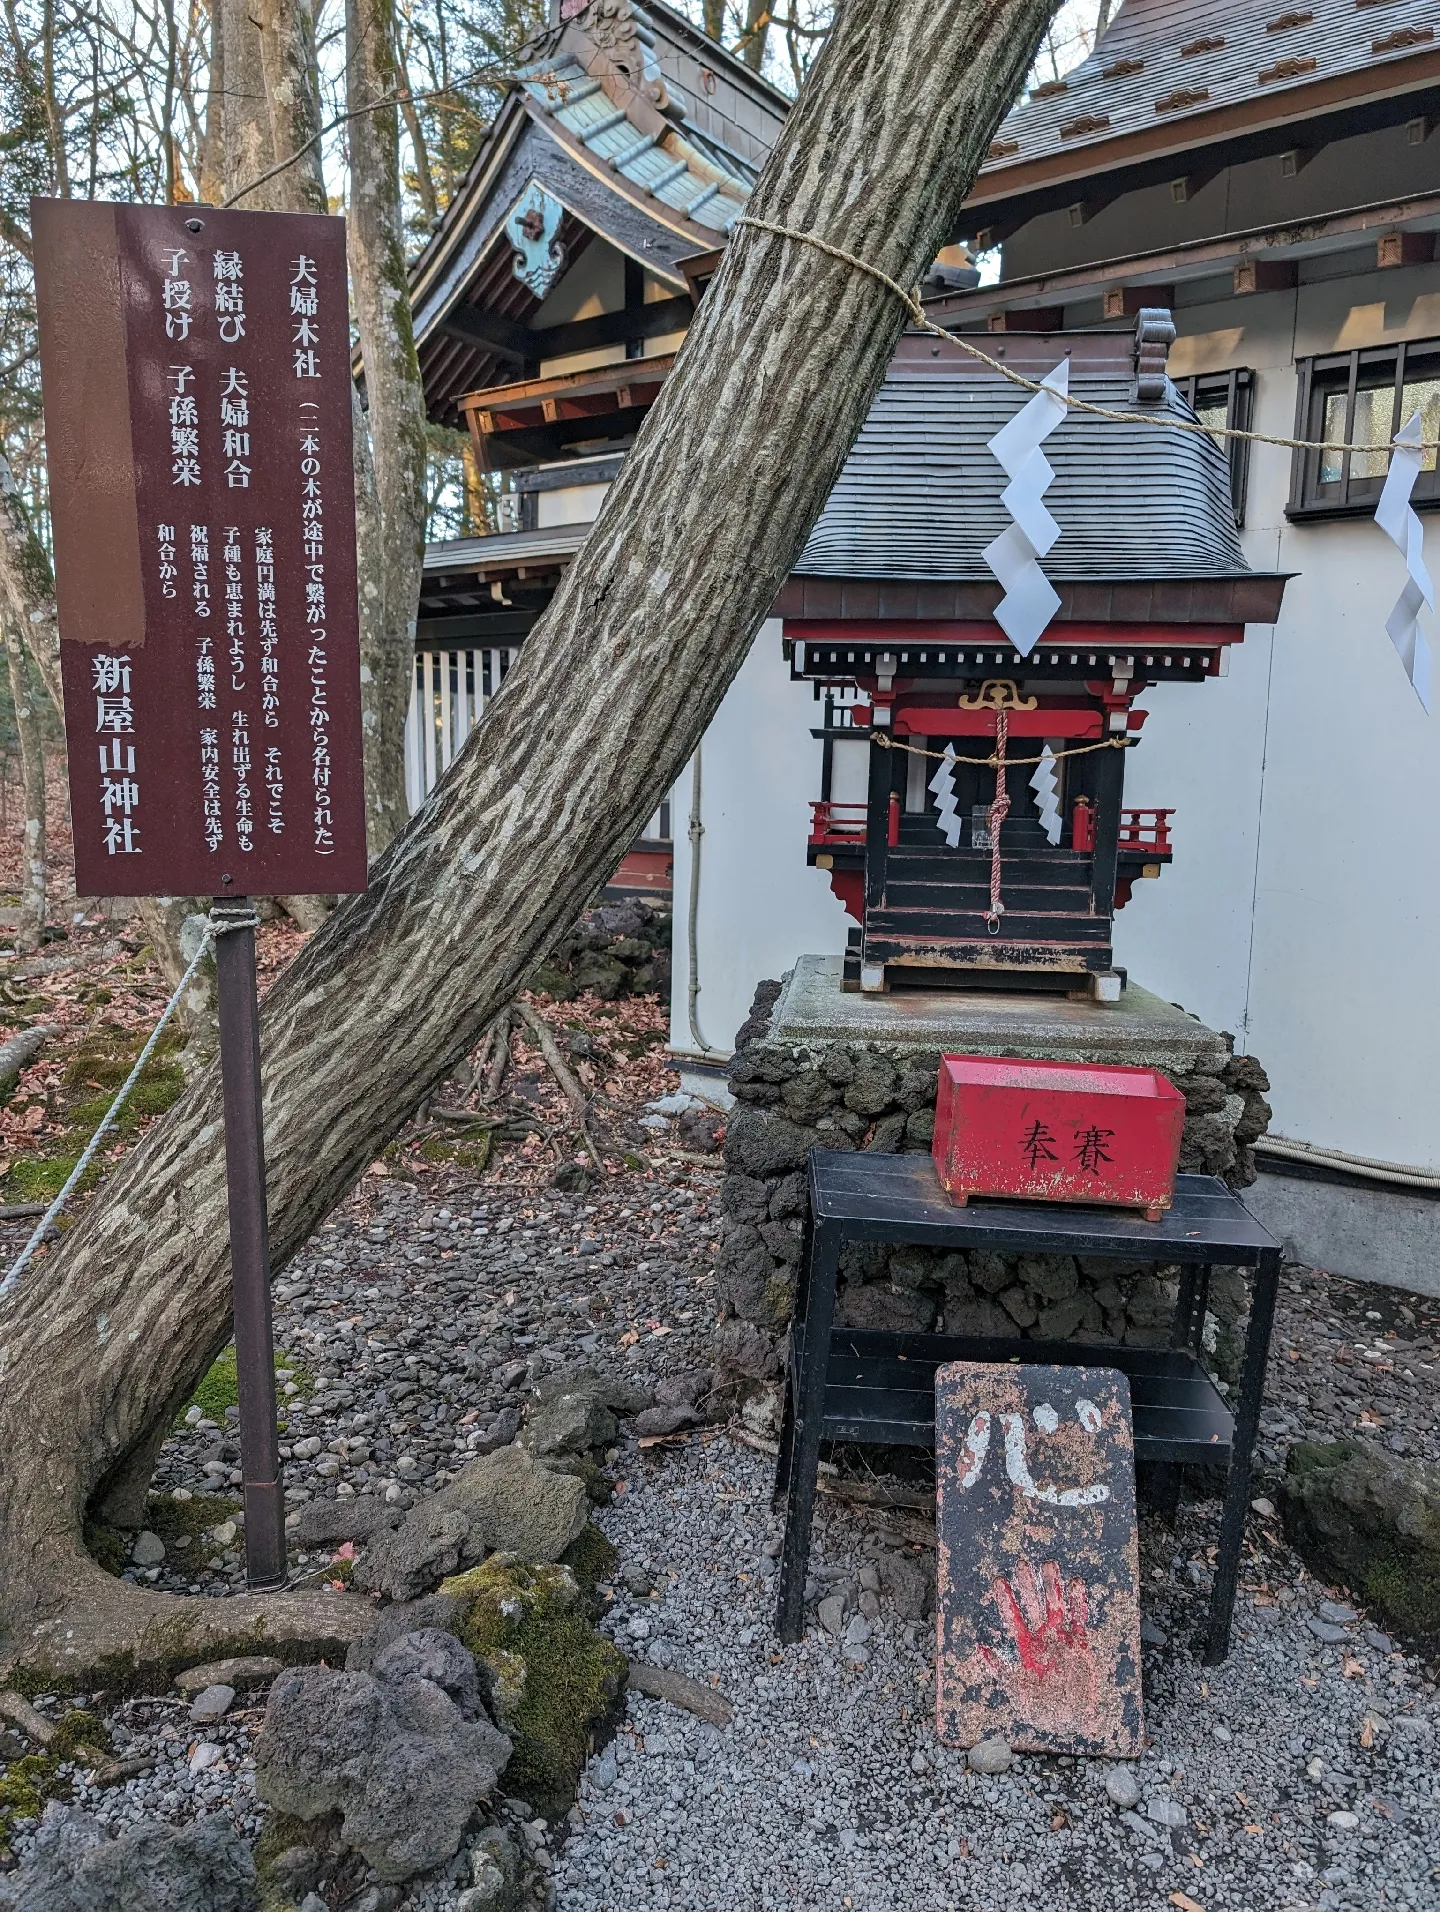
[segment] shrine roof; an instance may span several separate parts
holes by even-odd
[[[1008,480],[987,442],[1032,396],[988,369],[943,364],[897,355],[794,571],[794,575],[945,582],[994,581],[981,553],[1013,521],[1000,498]],[[1228,459],[1211,438],[1147,423],[1120,423],[1072,410],[1043,443],[1055,476],[1043,500],[1062,530],[1043,567],[1053,582],[1216,579],[1251,575],[1236,534]],[[1114,366],[1088,372],[1071,366],[1071,395],[1115,409],[1193,421],[1194,414],[1169,380],[1163,402],[1137,407],[1133,378]],[[1064,334],[1032,341],[1026,376],[1041,377],[1065,352]]]
[[[1010,111],[998,129],[969,203],[986,205],[1061,179],[1085,177],[1152,154],[1185,150],[1433,85],[1440,71],[1434,0],[1176,0],[1126,0],[1090,56],[1060,80],[1038,85]]]

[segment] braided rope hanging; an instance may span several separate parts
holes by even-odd
[[[1011,807],[1011,802],[1006,786],[1006,755],[1008,736],[1008,711],[1001,707],[997,712],[996,751],[996,789],[989,811],[989,827],[991,839],[990,906],[985,918],[989,935],[997,936],[1005,906],[1001,898],[1002,867],[1000,841],[1001,826]]]

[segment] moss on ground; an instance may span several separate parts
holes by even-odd
[[[494,1131],[489,1128],[463,1129],[452,1137],[430,1139],[421,1144],[418,1151],[422,1159],[433,1164],[445,1164],[482,1172],[489,1163]]]
[[[505,1792],[525,1799],[540,1812],[558,1816],[573,1802],[583,1764],[616,1715],[628,1668],[623,1655],[588,1622],[577,1577],[567,1566],[533,1565],[500,1553],[470,1572],[445,1581],[441,1591],[469,1601],[468,1611],[456,1627],[461,1639],[490,1672],[497,1721],[512,1738],[513,1752],[505,1773]]]
[[[145,1526],[160,1538],[169,1553],[180,1541],[190,1545],[225,1521],[234,1517],[242,1510],[239,1499],[217,1494],[195,1493],[189,1501],[177,1502],[167,1493],[152,1493],[146,1496]]]
[[[176,1420],[177,1429],[184,1425],[184,1413],[191,1407],[199,1407],[203,1416],[224,1428],[226,1410],[238,1404],[238,1379],[236,1350],[232,1343],[222,1351],[196,1389],[187,1407]],[[304,1364],[284,1351],[277,1351],[273,1360],[277,1374],[287,1374],[301,1396],[313,1390],[313,1376]],[[291,1397],[280,1396],[278,1406],[283,1415],[286,1399]]]
[[[65,1763],[91,1765],[112,1752],[111,1740],[101,1720],[86,1711],[71,1711],[60,1721],[50,1746],[40,1753],[27,1755],[11,1763],[0,1779],[0,1852],[6,1851],[15,1820],[39,1817],[47,1800],[69,1796],[69,1778],[59,1770]]]
[[[0,1186],[5,1201],[15,1203],[50,1201],[59,1192],[132,1068],[145,1038],[112,1022],[101,1022],[85,1038],[66,1064],[57,1098],[47,1110],[50,1120],[64,1125],[64,1134],[49,1140],[45,1153],[16,1157]],[[176,1058],[185,1041],[182,1034],[168,1031],[160,1040],[112,1129],[113,1136],[122,1140],[133,1137],[144,1122],[168,1110],[184,1089],[183,1069]],[[104,1165],[93,1163],[78,1187],[83,1192],[96,1185]]]

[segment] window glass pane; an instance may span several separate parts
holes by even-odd
[[[1327,444],[1334,445],[1345,441],[1346,394],[1342,391],[1326,394],[1324,402],[1321,436]],[[1339,483],[1342,475],[1342,454],[1338,451],[1328,450],[1320,454],[1319,480],[1321,484]]]
[[[1356,390],[1352,441],[1357,448],[1352,457],[1351,478],[1383,478],[1388,467],[1395,387],[1391,385]]]
[[[1434,441],[1440,437],[1440,377],[1406,379],[1403,387],[1400,417],[1402,427],[1417,409],[1421,414],[1424,439]],[[1436,470],[1437,454],[1432,441],[1432,447],[1424,453],[1422,469]]]
[[[1221,435],[1228,424],[1226,399],[1223,395],[1218,397],[1198,396],[1194,408],[1198,420],[1216,435],[1215,442],[1223,448],[1225,441]]]

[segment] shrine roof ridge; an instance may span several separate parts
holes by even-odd
[[[901,361],[893,365],[793,572],[798,575],[938,581],[994,581],[981,553],[1012,521],[1000,497],[1008,479],[987,443],[1030,397],[995,373],[912,371]],[[1228,460],[1210,437],[1070,412],[1044,444],[1055,475],[1044,499],[1062,530],[1043,567],[1053,583],[1251,577],[1235,527]],[[1094,375],[1072,375],[1073,394],[1118,409],[1134,409],[1133,381],[1114,372]],[[1165,399],[1148,410],[1193,421],[1194,413],[1167,379]],[[1054,335],[1054,362],[1062,356],[1062,335]]]

